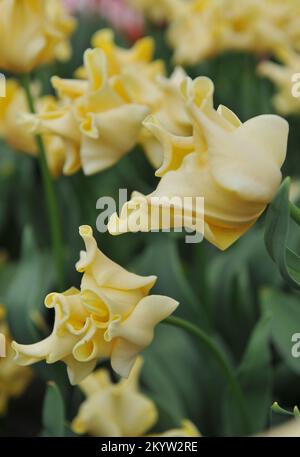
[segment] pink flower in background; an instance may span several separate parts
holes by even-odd
[[[122,33],[133,42],[144,35],[144,20],[142,14],[129,7],[125,0],[64,0],[65,5],[69,12],[74,13],[78,12],[88,14],[93,14],[98,13],[110,23],[114,28]]]

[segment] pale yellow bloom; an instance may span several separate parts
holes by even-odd
[[[112,29],[101,29],[93,35],[91,42],[93,48],[101,49],[105,55],[107,60],[107,68],[109,77],[121,74],[128,67],[133,68],[137,71],[142,71],[152,75],[165,73],[164,62],[159,60],[153,61],[155,43],[153,37],[145,37],[138,40],[136,42],[129,50],[116,45],[114,33]],[[82,67],[75,72],[77,76],[83,79],[88,79],[86,68]]]
[[[163,154],[162,147],[153,134],[142,126],[142,122],[149,113],[155,114],[165,127],[175,134],[184,135],[193,133],[180,88],[180,84],[187,74],[180,68],[175,69],[170,78],[166,78],[164,66],[161,61],[153,61],[154,44],[152,37],[140,40],[129,50],[119,48],[114,42],[114,36],[111,30],[104,29],[96,33],[92,41],[95,48],[84,53],[84,65],[77,73],[81,79],[65,80],[54,77],[52,83],[58,94],[57,105],[37,115],[26,116],[23,120],[32,133],[52,133],[64,141],[66,160],[63,169],[64,174],[73,174],[81,167],[86,175],[94,174],[114,165],[138,143],[142,145],[150,161],[156,168],[161,165]]]
[[[204,59],[216,54],[219,52],[220,41],[221,13],[222,8],[214,1],[201,1],[186,2],[184,6],[184,10],[181,14],[176,16],[171,22],[167,34],[167,38],[169,43],[174,50],[174,61],[179,64],[184,64],[193,65]]]
[[[61,360],[67,364],[69,377],[72,384],[77,384],[93,371],[98,360],[102,358],[110,358],[113,369],[120,375],[124,377],[128,376],[138,354],[146,348],[153,340],[155,326],[167,317],[177,308],[178,304],[175,300],[167,297],[155,295],[148,295],[156,280],[155,276],[143,277],[130,273],[109,259],[98,249],[90,226],[81,226],[80,232],[87,250],[81,252],[80,259],[76,265],[77,272],[83,273],[80,290],[72,288],[63,293],[52,293],[45,298],[45,305],[49,308],[55,308],[55,320],[52,334],[44,340],[38,343],[30,345],[21,345],[14,342],[12,346],[16,352],[16,361],[21,365],[29,365],[44,359],[49,363],[54,363]]]
[[[34,136],[30,133],[25,125],[21,121],[21,116],[29,113],[28,112],[27,102],[24,90],[16,80],[9,79],[6,84],[6,97],[0,99],[0,136],[14,149],[19,152],[24,152],[37,157],[38,151]],[[48,164],[51,173],[55,176],[60,175],[65,158],[64,144],[61,139],[50,134],[45,134],[44,139]],[[43,112],[53,107],[54,100],[52,96],[38,98],[36,103],[38,111]]]
[[[9,71],[15,73],[27,73],[41,65],[50,63],[55,59],[65,59],[69,58],[70,54],[69,38],[75,27],[75,19],[67,15],[60,0],[0,0],[0,28],[1,32],[0,37],[0,69]]]
[[[108,227],[111,234],[120,234],[129,230],[134,220],[140,220],[139,231],[147,231],[151,228],[160,228],[161,223],[155,207],[160,203],[154,202],[153,197],[166,198],[178,197],[181,202],[174,205],[174,220],[177,226],[183,226],[182,207],[190,212],[190,218],[185,222],[185,227],[195,229],[192,220],[196,218],[204,218],[205,236],[209,241],[221,249],[226,249],[247,231],[255,222],[273,198],[280,184],[282,176],[280,170],[286,155],[288,131],[288,124],[282,117],[271,115],[262,115],[249,120],[243,124],[228,108],[221,106],[216,111],[213,106],[213,97],[214,87],[212,81],[204,77],[199,77],[193,82],[187,78],[182,85],[182,90],[185,97],[193,129],[193,135],[189,137],[176,136],[169,132],[153,117],[146,119],[145,124],[163,145],[165,154],[163,164],[156,173],[161,179],[156,190],[145,198],[135,193],[130,201],[123,208],[119,219],[115,213],[111,218]],[[195,208],[184,208],[184,197],[204,197],[205,213],[198,214]]]
[[[292,114],[300,114],[300,54],[286,49],[280,49],[277,53],[277,57],[281,60],[282,65],[269,61],[262,62],[258,67],[258,71],[260,75],[267,77],[277,86],[277,92],[273,100],[277,111],[285,115]]]
[[[77,415],[73,422],[72,427],[75,432],[79,434],[87,434],[97,437],[138,437],[143,435],[154,426],[158,418],[158,413],[155,404],[143,394],[139,390],[139,379],[142,362],[141,358],[138,358],[132,370],[128,379],[122,380],[115,384],[112,383],[108,371],[104,369],[96,371],[83,381],[79,386],[87,397],[81,405]]]
[[[5,308],[0,304],[0,335],[1,339],[0,343],[3,343],[3,335],[5,338],[5,347],[0,349],[5,349],[6,357],[0,357],[0,416],[5,414],[9,399],[20,395],[24,392],[32,378],[32,374],[31,369],[17,366],[13,360],[14,352],[10,347],[11,339],[5,317]]]
[[[167,40],[174,50],[174,59],[176,63],[194,65],[202,60],[226,51],[234,50],[252,52],[257,54],[268,53],[276,53],[278,46],[290,47],[300,50],[300,31],[299,24],[300,6],[298,0],[253,0],[168,0],[157,2],[151,9],[151,0],[131,0],[154,22],[164,20],[170,24],[167,33]]]
[[[131,150],[136,143],[142,126],[142,122],[149,111],[147,107],[137,103],[128,103],[121,94],[117,92],[113,86],[113,81],[108,77],[107,60],[104,52],[99,49],[86,50],[84,57],[85,67],[89,80],[64,80],[54,76],[52,80],[54,88],[56,89],[61,100],[57,105],[57,109],[50,110],[39,115],[30,115],[24,120],[34,133],[51,133],[63,139],[66,152],[66,162],[63,170],[65,174],[71,174],[77,171],[81,166],[85,174],[90,175],[98,172],[113,165],[123,156]]]
[[[73,430],[79,434],[88,434],[95,437],[139,437],[146,436],[169,437],[193,437],[200,436],[199,432],[195,426],[189,421],[185,419],[182,423],[182,428],[168,430],[166,432],[154,435],[145,435],[156,425],[158,418],[158,412],[155,403],[144,395],[140,390],[139,383],[140,374],[143,362],[140,356],[136,361],[128,379],[122,380],[115,384],[111,382],[109,372],[105,369],[100,369],[92,374],[82,382],[79,386],[86,396],[85,400],[81,405],[77,415],[73,421],[72,426]]]

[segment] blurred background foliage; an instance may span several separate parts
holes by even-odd
[[[300,361],[291,357],[291,334],[300,330],[300,311],[299,294],[284,281],[269,256],[264,244],[264,217],[251,230],[226,252],[220,252],[206,242],[194,245],[184,244],[184,234],[161,233],[143,234],[128,234],[118,237],[97,233],[98,244],[107,255],[122,265],[140,274],[155,274],[159,278],[154,292],[168,295],[181,302],[177,315],[193,321],[211,335],[227,356],[229,362],[235,369],[245,396],[249,422],[248,433],[255,433],[284,419],[270,411],[274,400],[288,409],[300,404]],[[0,248],[7,258],[0,263],[0,301],[7,306],[9,323],[14,338],[25,343],[34,342],[48,333],[54,316],[43,308],[45,294],[56,289],[54,269],[49,251],[50,242],[40,176],[36,160],[12,151],[2,142],[0,148]],[[153,345],[145,352],[145,364],[142,375],[144,389],[159,407],[160,415],[157,431],[177,426],[184,417],[192,420],[205,436],[245,434],[244,429],[223,375],[205,347],[181,330],[160,325]],[[156,179],[144,154],[137,148],[113,168],[91,177],[86,177],[80,172],[73,176],[60,178],[55,184],[63,221],[64,238],[67,242],[66,274],[68,284],[79,285],[80,276],[73,267],[82,247],[77,228],[84,223],[95,227],[97,215],[96,200],[104,195],[118,199],[118,188],[125,188],[146,193],[153,189]],[[62,435],[71,433],[65,424],[73,418],[83,397],[77,387],[70,387],[64,367],[59,364],[48,366],[42,363],[33,367],[36,377],[24,395],[10,402],[7,415],[0,419],[0,436]],[[275,90],[270,82],[258,76],[256,70],[259,58],[249,54],[227,53],[187,69],[189,76],[207,75],[215,82],[217,103],[228,105],[243,121],[258,114],[275,112],[271,101]],[[82,62],[83,51],[89,46],[92,33],[106,25],[99,17],[89,18],[83,16],[73,39],[74,57],[68,64],[59,64],[40,70],[37,75],[43,83],[44,93],[51,93],[49,77],[54,74],[71,78],[74,71]],[[287,118],[290,125],[289,152],[283,173],[297,180],[300,176],[300,117]],[[171,52],[164,40],[164,28],[148,25],[147,32],[156,38],[156,56],[170,62]],[[289,245],[300,252],[300,228],[290,224]],[[124,38],[117,36],[117,41],[126,46]]]

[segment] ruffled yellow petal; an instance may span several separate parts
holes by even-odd
[[[80,291],[73,287],[63,293],[50,293],[45,300],[46,308],[53,308],[56,314],[52,334],[38,343],[24,346],[13,341],[12,346],[16,354],[15,359],[19,365],[29,365],[45,359],[47,363],[54,363],[60,360],[66,363],[70,381],[74,384],[80,382],[91,373],[99,359],[111,357],[113,367],[119,374],[128,376],[138,354],[152,341],[154,328],[158,323],[174,311],[178,303],[166,297],[156,296],[146,297],[156,281],[154,276],[142,277],[129,272],[106,257],[98,248],[90,226],[81,226],[80,232],[85,244],[86,250],[81,252],[80,259],[76,265],[77,270],[83,274]]]
[[[108,227],[111,234],[183,227],[199,231],[212,243],[221,249],[226,249],[246,232],[255,222],[275,195],[281,181],[281,168],[286,155],[288,132],[288,123],[278,116],[268,115],[258,116],[242,124],[235,114],[222,105],[215,111],[213,104],[214,86],[208,78],[197,78],[194,82],[187,78],[181,85],[181,90],[187,106],[192,128],[192,136],[177,136],[164,127],[156,118],[150,117],[144,122],[163,147],[164,155],[162,165],[156,173],[161,179],[155,191],[147,196],[133,194],[131,199],[123,208],[119,218],[115,213],[111,216]],[[204,199],[204,213],[203,206],[196,204],[199,198]]]

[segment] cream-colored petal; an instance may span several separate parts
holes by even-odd
[[[79,362],[71,355],[64,358],[64,362],[66,363],[67,367],[68,376],[71,384],[73,385],[77,385],[80,383],[92,373],[96,366],[97,362],[97,360],[92,360],[88,362]]]
[[[193,138],[189,137],[177,136],[167,132],[153,116],[148,116],[144,122],[144,126],[149,129],[161,144],[164,152],[163,161],[160,167],[156,172],[155,175],[159,177],[163,176],[167,171],[177,169],[181,165],[183,158],[194,150],[194,145]]]
[[[99,249],[93,236],[93,232],[90,226],[81,226],[79,232],[85,244],[86,251],[81,251],[80,259],[76,266],[77,271],[92,274],[99,286],[110,288],[115,288],[121,290],[128,290],[143,289],[145,296],[153,286],[157,278],[154,276],[142,277],[129,272],[105,256]]]
[[[119,322],[111,323],[106,333],[106,339],[109,341],[115,340],[111,357],[111,363],[114,370],[123,377],[128,377],[138,354],[148,346],[152,342],[154,335],[154,329],[156,325],[175,311],[179,303],[169,297],[159,296],[149,296],[142,299],[138,304],[130,316],[124,322]]]
[[[103,113],[95,114],[94,117],[95,124],[98,134],[98,139],[93,139],[83,135],[81,146],[81,156],[82,166],[85,174],[90,175],[100,171],[111,166],[132,149],[135,144],[137,143],[142,124],[142,122],[148,113],[148,108],[141,105],[130,104]]]

